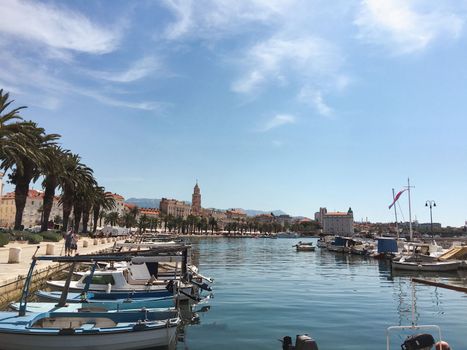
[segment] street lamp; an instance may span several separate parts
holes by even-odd
[[[431,231],[432,239],[434,239],[433,228],[432,211],[432,207],[436,207],[436,204],[434,200],[427,200],[425,204],[426,207],[429,207],[430,211],[430,215]]]

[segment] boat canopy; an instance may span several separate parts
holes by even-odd
[[[378,245],[378,253],[397,253],[398,251],[397,240],[393,238],[389,238],[382,237],[378,238],[377,237]]]

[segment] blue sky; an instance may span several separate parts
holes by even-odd
[[[424,205],[429,198],[437,201],[433,219],[446,225],[461,226],[467,218],[467,144],[466,140],[467,80],[467,1],[403,0],[329,1],[325,0],[179,1],[29,1],[5,0],[0,13],[0,84],[19,104],[29,106],[22,116],[36,121],[51,133],[61,133],[64,146],[81,155],[85,163],[94,169],[98,181],[108,189],[128,197],[190,199],[194,184],[198,178],[205,207],[230,208],[281,209],[293,215],[311,216],[322,205],[331,210],[346,210],[351,205],[357,220],[392,221],[391,188],[401,189],[410,175],[413,186],[413,216],[423,223],[429,220],[429,211]],[[406,195],[400,200],[404,218],[408,219]]]

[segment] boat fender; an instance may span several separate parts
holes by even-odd
[[[440,341],[435,344],[435,349],[438,350],[451,350],[450,346],[447,342],[443,341]]]
[[[296,338],[295,349],[298,350],[318,350],[318,347],[316,341],[307,335],[306,334],[304,335],[297,335]]]
[[[166,286],[166,288],[169,292],[173,293],[174,291],[174,281],[172,280],[170,280]]]
[[[112,287],[111,283],[108,283],[106,289],[106,293],[110,293],[112,288]]]
[[[433,336],[430,334],[426,333],[424,334],[418,334],[412,335],[407,337],[403,344],[401,346],[402,350],[418,350],[427,348],[430,349],[435,343]]]

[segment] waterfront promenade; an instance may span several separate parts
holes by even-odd
[[[0,286],[1,286],[14,280],[18,279],[18,276],[25,276],[27,273],[31,263],[31,259],[38,245],[40,247],[36,255],[45,255],[47,244],[54,244],[54,255],[64,255],[64,240],[62,239],[61,241],[52,243],[53,242],[42,242],[39,244],[32,244],[12,242],[1,248],[0,249]],[[78,243],[78,254],[88,254],[93,253],[112,247],[115,242],[112,238],[109,242],[107,239],[98,239],[97,245],[94,245],[94,240],[89,238],[81,238]],[[21,257],[19,263],[8,263],[10,248],[21,248]],[[57,263],[46,261],[37,261],[37,269],[44,269]],[[83,245],[86,240],[88,242],[88,246],[84,249]]]

